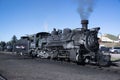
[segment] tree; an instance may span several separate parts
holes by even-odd
[[[12,52],[13,51],[14,53],[15,43],[17,42],[17,38],[14,34],[11,41],[13,48]]]
[[[17,42],[17,38],[14,34],[11,41],[13,45],[15,43]]]
[[[1,50],[4,51],[6,45],[7,44],[3,41],[0,42]]]
[[[8,51],[12,51],[12,48],[13,46],[11,41],[8,41],[6,44],[6,50]]]
[[[13,42],[9,41],[5,44],[10,45],[12,45],[12,43]]]

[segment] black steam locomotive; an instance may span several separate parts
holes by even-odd
[[[81,20],[82,28],[77,28],[72,30],[68,28],[67,28],[63,30],[56,30],[55,27],[51,33],[43,32],[38,33],[30,36],[22,37],[21,38],[18,42],[17,44],[16,42],[16,47],[15,51],[20,53],[25,54],[25,53],[33,57],[48,58],[56,60],[60,60],[73,61],[77,63],[78,64],[82,64],[94,62],[100,65],[101,65],[105,66],[110,64],[110,56],[108,55],[106,55],[99,51],[99,44],[97,34],[100,29],[99,27],[90,29],[88,29],[88,20]],[[20,47],[17,47],[18,46]]]

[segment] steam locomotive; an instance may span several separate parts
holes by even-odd
[[[99,38],[97,36],[100,29],[99,27],[94,28],[90,29],[88,29],[88,20],[81,20],[82,28],[77,28],[72,30],[68,28],[66,28],[63,30],[56,30],[55,27],[51,33],[45,32],[36,33],[36,34],[29,36],[25,36],[21,37],[21,38],[16,44],[15,51],[22,54],[26,54],[31,56],[34,57],[47,58],[55,60],[59,60],[72,61],[76,62],[78,64],[82,64],[95,62],[97,64],[102,66],[106,66],[110,65],[110,55],[103,54],[99,49],[99,44],[98,40]]]

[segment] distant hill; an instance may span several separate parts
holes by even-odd
[[[114,35],[110,34],[104,34],[103,37],[106,37],[112,40],[117,41],[118,39],[118,37]]]

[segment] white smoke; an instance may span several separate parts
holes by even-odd
[[[43,26],[44,27],[44,31],[47,32],[48,32],[48,23],[45,22]]]
[[[82,20],[87,20],[92,12],[93,12],[93,9],[95,4],[95,0],[78,0],[78,6],[79,4],[78,11]]]

